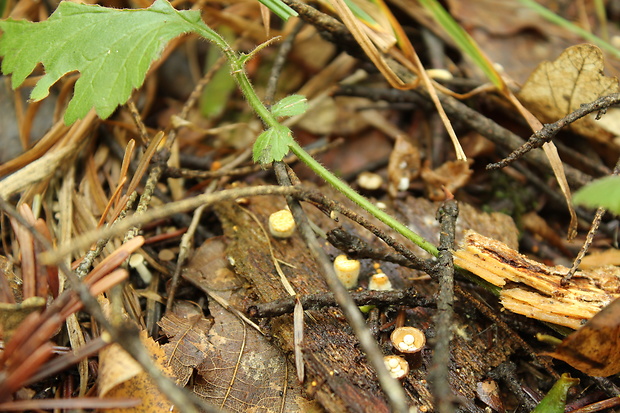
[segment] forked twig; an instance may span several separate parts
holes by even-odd
[[[563,118],[551,124],[545,124],[543,128],[532,134],[528,140],[521,146],[515,150],[502,160],[496,163],[491,163],[486,166],[487,170],[499,169],[507,166],[533,149],[540,148],[544,144],[551,141],[562,128],[593,112],[600,111],[596,118],[598,120],[610,106],[620,103],[620,93],[614,93],[600,98],[590,103],[582,104],[580,108],[569,114]]]

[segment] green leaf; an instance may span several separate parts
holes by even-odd
[[[301,95],[291,95],[284,98],[272,106],[271,109],[272,114],[276,117],[289,116],[294,116],[302,114],[308,109],[308,105],[306,97]]]
[[[0,22],[0,28],[4,33],[0,39],[0,55],[4,57],[2,64],[3,73],[13,75],[12,82],[13,88],[18,87],[33,71],[38,63],[43,63],[46,73],[38,82],[31,95],[31,99],[38,101],[48,96],[50,87],[67,73],[78,71],[82,74],[76,83],[74,95],[65,114],[65,123],[70,124],[82,117],[93,107],[101,118],[109,117],[117,106],[126,102],[132,90],[142,84],[149,66],[159,55],[168,42],[179,35],[196,29],[201,21],[200,13],[196,11],[177,11],[165,0],[157,0],[147,9],[123,10],[106,8],[95,5],[86,5],[63,1],[48,20],[39,23],[9,20]]]
[[[573,386],[579,383],[579,379],[575,378],[571,378],[568,374],[563,374],[559,380],[554,385],[543,399],[531,413],[564,413],[568,390]]]
[[[254,161],[264,165],[276,161],[281,161],[289,151],[289,147],[293,141],[291,130],[284,126],[278,125],[268,129],[259,135],[253,147],[253,157]]]
[[[602,207],[615,214],[620,214],[620,176],[609,176],[597,180],[583,187],[574,194],[573,200],[575,204],[582,205],[594,208]]]

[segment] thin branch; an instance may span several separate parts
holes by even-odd
[[[247,315],[253,318],[262,318],[275,317],[293,312],[296,300],[300,301],[305,310],[319,310],[324,308],[337,306],[333,293],[318,293],[297,297],[289,297],[267,303],[260,303],[249,306],[246,311]],[[384,306],[396,306],[419,307],[434,308],[435,304],[432,298],[419,295],[415,288],[404,290],[378,291],[356,291],[349,293],[357,306],[369,305]]]
[[[566,285],[574,275],[578,268],[582,260],[592,243],[601,223],[603,216],[606,212],[606,208],[599,207],[596,212],[595,216],[592,221],[591,226],[586,237],[584,244],[580,250],[570,269],[566,275],[561,280],[562,285]],[[620,159],[618,159],[613,171],[612,175],[620,175]]]
[[[378,248],[375,246],[371,246],[358,237],[346,231],[342,228],[335,228],[327,233],[327,241],[346,254],[349,258],[362,259],[366,258],[376,260],[394,263],[404,267],[415,269],[427,272],[433,271],[435,264],[432,260],[420,260],[413,262],[401,254],[395,254],[384,248]]]
[[[293,28],[291,32],[281,44],[273,63],[269,79],[267,85],[264,100],[267,105],[273,104],[276,92],[277,84],[282,72],[284,65],[291,50],[296,37],[305,23],[303,20],[299,20]]]
[[[77,250],[87,248],[102,238],[108,238],[119,235],[133,226],[139,225],[176,214],[194,209],[203,204],[210,205],[224,200],[261,195],[287,195],[305,192],[301,189],[295,188],[285,188],[274,186],[261,186],[249,188],[243,188],[224,190],[214,194],[204,194],[191,198],[167,204],[159,208],[154,208],[139,215],[130,216],[111,227],[92,230],[84,233],[74,239],[71,245],[61,246],[56,249],[50,248],[40,256],[45,265],[62,260],[64,256]]]
[[[138,362],[169,400],[182,412],[197,412],[197,405],[206,412],[215,412],[219,411],[196,397],[184,389],[179,387],[156,366],[139,338],[138,332],[134,327],[123,325],[114,327],[105,316],[101,307],[97,301],[91,294],[89,289],[61,259],[58,263],[59,269],[65,274],[73,289],[77,293],[85,308],[103,328],[107,337],[113,341],[118,343]],[[0,208],[16,220],[34,236],[46,249],[51,250],[53,245],[21,216],[10,203],[0,197]]]
[[[551,141],[562,128],[591,113],[598,112],[596,119],[600,119],[601,115],[605,113],[606,109],[616,104],[620,103],[620,93],[614,93],[600,98],[590,103],[582,104],[580,108],[574,111],[563,118],[551,124],[545,124],[543,128],[533,134],[525,143],[515,150],[502,160],[496,163],[492,163],[486,166],[486,170],[491,170],[503,168],[521,157],[533,149],[540,148],[543,144]]]
[[[322,205],[331,211],[335,211],[343,215],[367,229],[376,236],[384,241],[388,245],[408,259],[415,267],[431,275],[434,273],[433,266],[428,262],[416,256],[414,252],[401,243],[397,241],[392,237],[381,230],[362,216],[317,192],[307,192],[303,194],[303,199],[318,204]]]
[[[429,380],[432,386],[437,412],[442,413],[452,413],[455,409],[454,403],[455,399],[448,380],[450,363],[450,344],[453,332],[454,304],[454,269],[452,251],[454,247],[456,224],[459,210],[457,202],[452,198],[445,201],[440,207],[437,214],[440,225],[440,240],[438,262],[437,266],[438,272],[439,290],[437,304],[437,314],[435,318],[435,324],[437,332],[431,372]]]
[[[454,98],[441,93],[437,93],[447,114],[456,121],[460,121],[473,130],[479,133],[498,145],[509,149],[523,145],[524,141],[522,138]],[[402,102],[410,102],[430,110],[431,108],[427,100],[425,92],[421,90],[405,91],[356,86],[347,86],[335,95],[360,96],[375,100],[384,100],[391,103]],[[574,187],[580,187],[591,181],[590,177],[570,165],[563,164],[569,184]],[[546,171],[552,172],[550,167],[543,153],[535,152],[528,153],[524,160]]]
[[[291,196],[287,196],[287,201],[302,236],[319,266],[330,289],[333,293],[335,299],[345,315],[359,342],[370,364],[374,369],[380,384],[394,412],[406,413],[409,411],[404,390],[398,381],[391,376],[385,366],[381,349],[369,330],[359,309],[342,283],[338,280],[331,262],[321,247],[299,202]],[[278,161],[273,165],[278,179],[282,185],[291,185],[286,170],[286,165]]]

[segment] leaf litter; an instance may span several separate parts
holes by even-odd
[[[307,380],[302,387],[296,381],[293,364],[287,358],[294,341],[288,315],[261,325],[261,330],[268,326],[282,332],[270,341],[227,309],[243,310],[249,302],[271,301],[282,292],[276,278],[272,278],[273,255],[267,253],[263,243],[236,244],[235,238],[253,237],[255,241],[265,240],[261,232],[256,232],[255,223],[242,221],[237,226],[226,221],[224,210],[220,207],[217,217],[209,214],[200,225],[201,239],[196,245],[216,245],[217,265],[213,259],[197,265],[192,261],[184,270],[183,277],[200,289],[182,290],[174,311],[160,318],[162,347],[149,339],[145,339],[152,354],[159,354],[161,369],[171,368],[180,383],[189,383],[215,405],[238,411],[246,411],[251,408],[268,411],[276,404],[285,406],[284,411],[308,411],[316,408],[317,402],[330,411],[342,411],[359,405],[369,407],[385,406],[385,401],[363,356],[355,347],[355,340],[338,311],[331,308],[306,313],[304,347],[302,354],[309,366]],[[476,228],[490,238],[481,242],[487,247],[496,247],[513,261],[537,266],[535,277],[525,276],[521,267],[517,269],[518,278],[511,278],[500,293],[501,304],[514,311],[543,318],[552,315],[571,320],[563,324],[557,317],[558,324],[580,328],[552,353],[589,375],[605,375],[617,372],[614,356],[617,352],[617,333],[615,325],[608,321],[614,317],[617,301],[605,310],[598,312],[617,295],[616,277],[602,270],[590,270],[579,273],[567,290],[556,282],[564,269],[556,266],[554,261],[562,261],[562,254],[575,248],[569,243],[543,258],[554,265],[544,266],[538,261],[528,261],[517,253],[517,232],[506,215],[490,214],[472,214],[466,211],[472,208],[463,201],[460,234],[469,227]],[[432,146],[428,142],[430,136],[423,130],[430,123],[420,115],[411,118],[399,117],[389,103],[378,109],[384,114],[383,122],[400,122],[399,128],[416,137],[414,150],[397,145],[392,153],[394,162],[371,144],[379,139],[373,128],[381,129],[376,121],[362,126],[364,106],[354,109],[352,128],[341,131],[348,137],[343,149],[352,160],[345,163],[332,157],[330,168],[348,170],[352,177],[359,171],[368,169],[366,153],[378,158],[371,168],[396,186],[406,177],[411,181],[403,191],[393,191],[394,210],[434,242],[437,232],[434,216],[437,205],[409,196],[433,193],[439,200],[441,184],[451,185],[451,191],[482,208],[488,195],[495,190],[477,168],[494,155],[492,151],[480,152],[474,157],[474,164],[462,169],[449,167],[453,159],[449,150],[441,150],[440,139],[434,135]],[[0,166],[3,173],[19,170],[20,175],[5,178],[0,188],[4,197],[24,193],[23,201],[31,202],[35,193],[54,194],[64,177],[54,176],[54,171],[68,164],[79,165],[79,158],[73,154],[89,152],[85,177],[79,168],[72,186],[79,190],[68,197],[77,210],[69,218],[72,222],[72,233],[77,235],[96,226],[97,221],[105,222],[104,210],[107,203],[119,211],[119,200],[111,191],[118,183],[119,158],[113,151],[125,146],[133,131],[134,126],[126,122],[126,114],[123,108],[109,124],[101,124],[92,116],[68,133],[59,126],[36,151],[38,155],[28,152],[16,162]],[[515,406],[518,392],[507,391],[504,386],[508,379],[498,380],[499,389],[489,384],[488,377],[493,368],[512,362],[542,372],[544,368],[514,350],[520,345],[515,337],[498,327],[501,323],[487,321],[463,302],[457,304],[462,311],[455,320],[455,337],[453,348],[456,365],[451,365],[453,389],[468,400],[476,400],[498,409],[502,408],[495,397],[499,393],[508,407]],[[195,152],[206,153],[210,163],[199,166],[215,170],[241,145],[234,139],[220,142],[216,136],[191,140],[178,139],[181,154]],[[367,259],[364,264],[363,287],[375,266],[386,272],[398,288],[414,285],[423,294],[433,295],[433,283],[423,274],[403,269],[389,262],[373,262]],[[303,243],[298,240],[274,242],[275,257],[301,268],[284,267],[283,271],[292,278],[290,282],[304,284],[303,279],[317,274],[317,269],[305,262],[301,254]],[[407,382],[411,400],[423,408],[432,409],[432,396],[425,384],[427,363],[432,351],[432,346],[426,350],[422,367],[412,372]],[[334,130],[339,120],[308,117],[304,120],[308,126],[299,137],[308,141]],[[404,311],[406,323],[419,323],[433,335],[432,308],[418,307]],[[586,129],[573,128],[574,134],[603,143],[617,152],[614,142],[609,134],[602,132],[595,121]],[[547,195],[539,193],[538,213],[547,219],[550,228],[563,228],[563,219],[556,216]],[[538,348],[528,333],[533,330],[547,331],[544,326],[529,322],[508,311],[501,316],[523,324],[519,334],[529,343]],[[135,289],[127,287],[123,304],[134,309],[129,313],[138,325],[145,324]],[[180,227],[177,222],[163,221],[144,229],[145,233],[164,239]],[[18,247],[4,246],[3,254],[16,264],[16,276],[21,277],[30,255],[16,253]],[[379,251],[386,247],[369,233],[359,230],[341,216],[338,222]],[[574,108],[572,98],[565,101],[557,97],[553,99],[557,112],[548,111],[555,120]],[[176,197],[188,196],[206,183],[188,180],[175,189]],[[86,137],[94,124],[109,133],[114,144],[107,144]],[[55,239],[56,222],[52,213],[59,207],[44,197],[43,210]],[[584,78],[561,72],[553,75],[555,68],[542,66],[543,79],[572,76],[574,83],[580,85]],[[122,378],[120,386],[126,386],[135,394],[143,395],[158,392],[152,387],[139,389],[132,382],[138,375],[131,379]],[[228,11],[228,24],[235,20],[236,28],[257,26],[251,17],[235,17],[232,9]],[[334,222],[321,213],[313,212],[312,219],[323,232],[333,228]],[[14,295],[15,305],[6,296],[2,298],[21,321],[23,315],[19,315],[25,304],[19,295]],[[415,170],[394,174],[399,159],[412,156]],[[360,386],[364,379],[352,378],[337,366],[356,366],[369,381]],[[158,292],[137,291],[153,304],[166,292],[161,285],[153,289]],[[507,187],[510,192],[527,181],[518,170],[510,170],[511,175],[518,178]],[[380,308],[384,320],[394,320],[399,311],[393,308]],[[166,204],[165,191],[170,188],[160,183],[155,203]],[[586,150],[594,158],[602,162],[604,151],[594,145]],[[420,159],[427,162],[435,156],[440,161],[427,163],[421,178],[417,176]],[[231,116],[226,111],[213,117],[210,122],[227,122]],[[209,298],[204,297],[215,294],[229,303],[225,309]],[[591,79],[595,86],[611,80],[610,87],[614,87],[613,79],[602,76]],[[166,278],[172,270],[165,265],[157,265],[155,270]],[[480,411],[479,406],[469,401],[463,401],[466,411]],[[265,206],[251,198],[249,208],[261,212]],[[326,189],[320,189],[342,205],[348,202]],[[335,88],[333,80],[326,77],[319,89]],[[603,234],[599,247],[606,251],[611,238]],[[603,69],[597,56],[590,64],[596,73]],[[307,62],[305,74],[296,78],[312,78],[311,62]],[[146,255],[153,258],[162,247],[154,240],[155,251],[147,250]],[[544,96],[534,96],[532,105],[546,105]],[[534,383],[534,387],[541,392],[548,390],[551,384]],[[329,360],[322,370],[311,364],[316,360]],[[535,30],[556,33],[537,21]],[[459,369],[473,374],[474,379],[457,376]],[[243,5],[248,16],[258,16],[258,11]],[[326,292],[321,279],[317,278],[313,287]],[[260,64],[248,69],[260,79]],[[102,371],[99,386],[107,388],[104,384],[109,374]],[[497,299],[478,291],[488,303],[495,303]],[[368,390],[365,398],[352,394],[361,388]],[[562,70],[570,66],[560,59],[554,63]],[[174,235],[170,235],[170,243],[165,247],[175,249]],[[481,221],[489,225],[484,231],[475,226]],[[321,341],[321,334],[329,334],[333,341]],[[75,254],[71,259],[83,259],[84,250]],[[356,356],[342,355],[343,349],[352,350]],[[114,250],[121,243],[115,241],[105,254]],[[226,238],[216,239],[213,234],[227,233]],[[498,240],[506,242],[511,248],[494,244]],[[567,306],[567,300],[577,300],[580,304]],[[518,301],[520,306],[508,306],[509,300]],[[511,33],[524,30],[514,21],[515,28]],[[579,53],[587,58],[586,47],[582,46]],[[384,188],[369,195],[381,197]],[[36,165],[30,162],[43,155],[42,161]],[[99,357],[100,364],[107,357],[104,350]],[[338,99],[330,99],[332,106],[338,108]],[[274,199],[266,204],[272,206],[282,201]],[[382,167],[391,162],[392,173]],[[2,338],[7,342],[10,334],[5,331]],[[565,365],[557,364],[558,370],[566,371]],[[381,198],[382,203],[392,204],[390,199]],[[53,336],[54,341],[62,342],[61,336]],[[380,145],[384,148],[389,140],[384,139]],[[500,306],[491,308],[500,315]],[[180,166],[188,161],[182,155]],[[89,325],[84,323],[84,331],[90,331]],[[582,103],[588,103],[588,97],[582,97]],[[254,176],[248,182],[259,183]],[[555,248],[563,241],[554,240]],[[274,378],[266,385],[265,377]],[[266,215],[258,213],[259,219],[265,219]],[[267,274],[263,285],[259,279]],[[197,250],[194,260],[203,252]],[[352,70],[353,64],[342,67]],[[336,253],[327,245],[325,250]],[[229,266],[231,257],[236,265]],[[139,281],[133,281],[140,291]],[[561,90],[560,85],[550,92]],[[451,170],[441,174],[442,168]],[[582,328],[582,321],[590,319]],[[519,376],[524,383],[529,379]],[[30,169],[21,169],[29,163]],[[252,36],[259,36],[259,29]],[[511,65],[504,65],[508,72]],[[460,13],[454,5],[453,11]]]

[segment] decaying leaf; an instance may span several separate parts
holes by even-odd
[[[161,327],[163,332],[170,338],[170,342],[162,346],[166,355],[167,363],[174,372],[177,379],[177,383],[183,387],[187,384],[195,368],[204,361],[208,341],[207,334],[213,323],[212,321],[205,318],[197,311],[193,314],[177,314],[178,305],[176,305],[173,313],[167,313],[158,323]],[[195,311],[199,309],[194,306]]]
[[[526,257],[496,240],[482,236],[472,231],[468,231],[464,240],[454,255],[454,263],[494,285],[503,288],[500,295],[503,306],[513,312],[543,321],[576,329],[596,314],[604,307],[620,295],[620,267],[607,267],[589,271],[577,271],[567,286],[562,286],[561,281],[569,269],[563,266],[549,267]]]
[[[498,383],[494,380],[489,379],[477,383],[476,389],[477,397],[482,401],[494,411],[502,413],[505,412]]]
[[[195,328],[188,330],[187,337],[175,338],[171,343],[179,343],[175,353],[183,353],[183,359],[178,362],[182,364],[192,364],[199,358],[203,358],[196,368],[198,374],[194,386],[194,392],[211,403],[229,411],[262,411],[266,412],[287,411],[287,412],[316,410],[316,403],[308,400],[301,395],[301,388],[295,377],[295,372],[282,353],[263,336],[214,301],[210,301],[209,306],[210,313],[213,318],[213,325],[207,332],[194,332]],[[196,251],[183,275],[189,281],[206,291],[216,294],[232,304],[242,301],[247,295],[247,290],[243,289],[239,278],[230,268],[225,251],[226,245],[224,237],[213,237],[207,241]],[[201,330],[206,327],[205,320],[200,318],[197,323]],[[190,316],[183,324],[182,328],[186,329],[194,318]]]
[[[548,353],[553,357],[564,361],[580,371],[593,376],[610,376],[620,372],[620,299],[616,299],[597,314],[577,331],[567,336],[554,352]]]
[[[294,378],[294,372],[289,367],[284,355],[270,345],[264,337],[215,302],[211,302],[209,307],[215,323],[209,334],[208,346],[205,352],[205,361],[197,367],[199,376],[194,387],[194,392],[208,401],[230,411],[242,412],[252,408],[258,411],[277,411],[288,402],[293,402],[286,395],[289,379]]]
[[[603,74],[604,62],[601,50],[596,46],[589,44],[582,44],[567,48],[554,62],[543,62],[530,76],[518,95],[520,101],[544,123],[554,122],[579,108],[581,104],[592,102],[600,97],[620,91],[618,79],[612,77],[608,77]],[[612,135],[601,128],[592,117],[587,117],[574,122],[570,127],[576,132],[589,138],[601,141],[608,141]]]
[[[404,191],[408,189],[411,181],[419,175],[421,161],[419,148],[410,143],[404,135],[398,135],[393,149],[389,159],[388,170],[389,184],[388,189],[390,196],[395,197],[399,191]]]
[[[426,166],[422,167],[421,175],[424,181],[431,200],[437,201],[445,199],[445,193],[443,188],[453,193],[468,182],[470,177],[473,172],[470,168],[472,161],[468,161],[449,161],[445,163],[438,168],[432,170]]]
[[[148,373],[143,371],[137,362],[117,344],[113,344],[100,351],[99,397],[106,396],[116,398],[138,398],[143,402],[132,410],[135,412],[171,411],[172,405],[164,396]],[[166,364],[166,359],[163,349],[143,330],[140,334],[140,339],[156,363],[167,376],[173,377],[173,372]],[[121,411],[112,409],[112,412]]]
[[[0,336],[6,342],[10,341],[11,337],[22,321],[30,314],[35,311],[40,311],[44,309],[46,304],[46,298],[34,296],[26,299],[21,303],[0,303]]]

